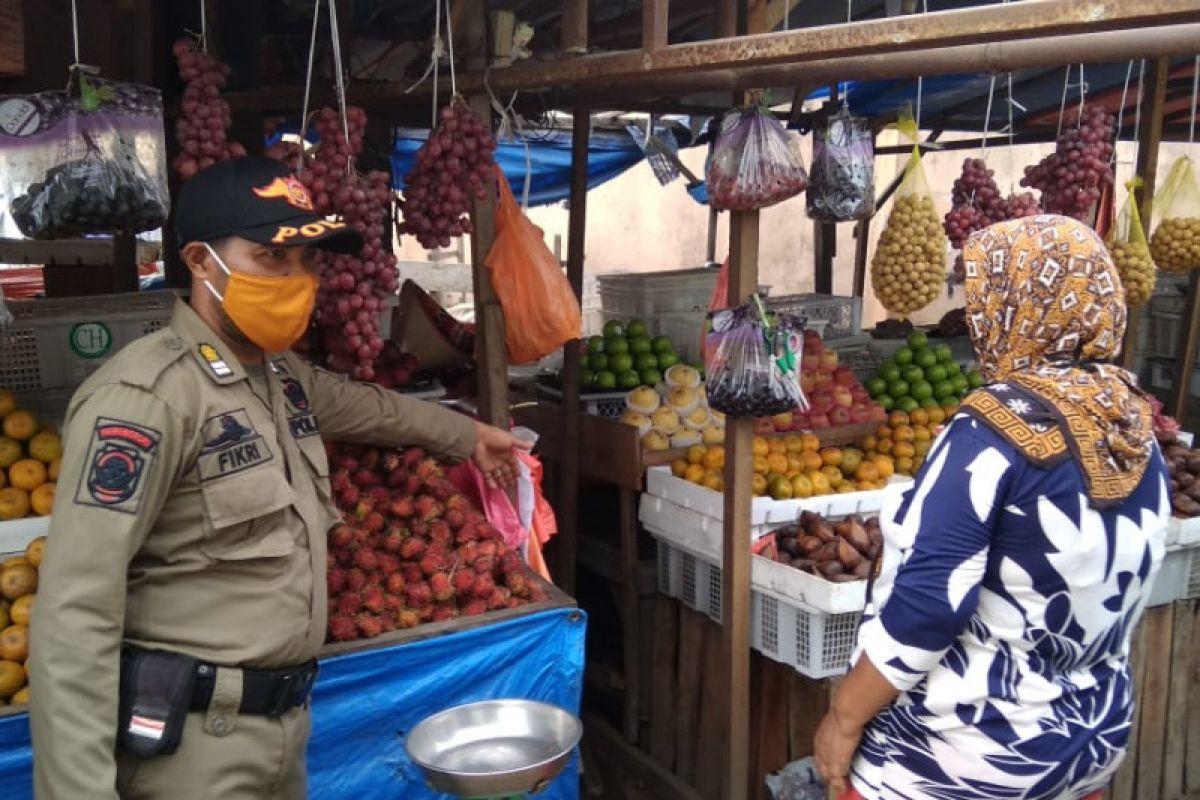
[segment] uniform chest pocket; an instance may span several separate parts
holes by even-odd
[[[290,555],[296,548],[297,525],[291,523],[295,516],[291,509],[297,497],[281,471],[270,464],[202,483],[201,490],[208,529],[201,549],[209,557],[219,561],[278,558]]]

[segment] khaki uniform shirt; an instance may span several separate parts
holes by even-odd
[[[262,368],[245,369],[190,307],[179,303],[169,327],[129,345],[83,385],[72,400],[64,430],[65,450],[31,635],[32,726],[39,797],[113,798],[120,642],[185,653],[218,665],[254,668],[294,667],[316,657],[326,629],[326,532],[337,517],[330,490],[323,440],[368,442],[382,446],[417,445],[459,460],[468,457],[475,443],[475,423],[451,411],[310,367],[291,354],[268,357]]]

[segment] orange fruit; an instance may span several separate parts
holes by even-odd
[[[890,438],[880,440],[876,449],[877,454],[885,455],[892,454],[894,447],[894,443]]]
[[[843,460],[843,451],[839,448],[831,447],[820,450],[820,455],[824,466],[829,466],[836,467],[840,466]]]
[[[38,582],[38,574],[36,569],[26,563],[6,566],[0,574],[0,596],[7,600],[12,601],[36,591]]]
[[[777,474],[768,475],[767,488],[767,493],[772,499],[779,500],[788,500],[793,498],[793,490],[791,481],[783,475]]]
[[[913,426],[920,425],[927,425],[929,422],[929,415],[927,410],[923,408],[919,408],[913,410],[910,414],[910,422]]]
[[[25,686],[26,674],[20,663],[9,660],[0,660],[0,701],[4,701],[15,696]]]
[[[785,449],[786,453],[790,455],[802,453],[804,449],[804,444],[800,436],[794,434],[790,434],[784,437]]]
[[[1,489],[7,486],[7,473],[2,469],[0,469],[0,489]]]
[[[855,489],[858,491],[869,491],[875,489],[875,483],[870,481],[858,480],[855,484]]]
[[[755,455],[753,458],[753,472],[757,474],[766,475],[770,470],[768,464],[766,455]]]
[[[14,624],[0,632],[0,660],[23,662],[28,656],[28,629],[26,625]]]
[[[878,467],[872,462],[868,461],[864,461],[859,466],[854,475],[859,482],[873,482],[879,479],[880,475]]]
[[[843,456],[840,468],[844,475],[849,476],[853,475],[856,471],[863,459],[863,453],[855,448],[848,448],[843,450]]]
[[[765,475],[756,473],[752,477],[752,494],[755,496],[762,496],[766,493],[767,485],[767,480]]]
[[[9,480],[13,487],[27,491],[31,491],[46,482],[47,478],[46,467],[41,461],[34,459],[22,459],[13,464],[9,469]]]
[[[821,468],[820,472],[825,475],[831,486],[835,486],[844,480],[844,478],[839,467],[838,467],[828,465]]]
[[[687,451],[686,460],[691,464],[701,464],[708,449],[703,444],[697,444],[689,447]]]
[[[767,440],[761,437],[754,437],[752,443],[752,454],[755,456],[761,456],[765,457],[770,451]]]
[[[671,463],[671,468],[672,474],[677,477],[684,478],[689,464],[689,462],[685,459],[677,459]]]
[[[786,455],[787,452],[786,443],[783,438],[773,438],[768,441],[768,454],[782,454]]]
[[[6,558],[2,564],[0,564],[0,573],[12,566],[23,565],[29,565],[28,561],[23,554],[21,555],[16,555]]]
[[[929,425],[936,426],[941,424],[946,420],[946,415],[943,409],[939,407],[932,407],[927,409],[929,417]]]
[[[806,475],[796,475],[791,480],[793,491],[793,497],[802,499],[812,497],[814,493],[814,487],[812,482]]]
[[[782,453],[773,452],[767,457],[768,469],[769,472],[781,475],[785,474],[788,470],[788,461],[786,456]]]
[[[894,475],[895,469],[894,463],[890,457],[882,456],[877,455],[873,461],[882,480],[886,480]]]
[[[28,685],[23,687],[10,698],[10,705],[15,706],[19,706],[28,705],[30,701],[30,689]]]
[[[893,410],[889,415],[888,420],[888,424],[893,428],[909,424],[910,418],[906,412],[899,410]]]
[[[911,476],[913,473],[913,459],[910,457],[898,457],[895,461],[895,469],[898,474],[907,476]]]
[[[801,457],[803,464],[803,472],[809,472],[819,470],[823,464],[821,457],[816,451],[805,451]]]
[[[36,596],[36,594],[27,594],[14,601],[10,610],[11,623],[28,626],[30,624],[30,620]]]
[[[47,464],[62,456],[62,443],[60,437],[52,431],[43,430],[32,437],[28,444],[29,453],[31,457]]]
[[[30,506],[29,494],[24,490],[12,487],[0,489],[0,520],[11,520],[25,517],[29,514]]]
[[[931,448],[932,443],[929,441],[913,441],[914,457],[925,457]]]
[[[802,450],[805,452],[810,452],[817,453],[820,449],[820,439],[814,434],[804,434],[801,436]]]
[[[689,464],[684,475],[685,479],[693,483],[702,484],[706,473],[705,467],[701,464]]]
[[[909,426],[903,425],[895,428],[893,434],[894,438],[897,443],[914,441],[914,430]]]
[[[52,481],[57,481],[61,470],[62,459],[61,456],[52,460],[47,467],[47,478]]]
[[[716,471],[709,471],[704,475],[703,484],[706,488],[723,493],[724,487],[723,474]]]
[[[913,444],[909,442],[897,442],[894,449],[894,455],[898,458],[912,458],[915,454],[915,449]]]
[[[930,429],[924,425],[914,425],[912,428],[914,439],[914,441],[921,441],[928,442],[932,438]]]
[[[704,457],[702,463],[706,469],[713,470],[720,470],[724,468],[726,461],[726,454],[724,448],[719,446],[715,446],[709,448]]]
[[[37,516],[50,516],[52,512],[54,503],[56,488],[56,484],[52,482],[47,482],[39,486],[30,493],[30,502],[33,513]]]
[[[826,475],[820,472],[812,472],[807,476],[813,488],[813,494],[817,496],[832,494],[832,488]]]
[[[846,494],[858,491],[855,485],[848,482],[844,482],[836,488],[836,494]]]
[[[7,469],[14,463],[22,458],[23,454],[22,448],[20,443],[13,439],[8,437],[0,437],[0,467]]]
[[[924,457],[918,456],[913,458],[913,469],[914,473],[920,470],[923,465],[925,461]]]
[[[860,447],[864,452],[869,453],[875,452],[877,447],[878,439],[875,435],[869,434],[860,440]]]
[[[32,438],[39,430],[38,421],[32,413],[24,410],[16,410],[4,417],[3,424],[3,432],[6,437],[23,442]]]
[[[959,407],[959,403],[952,403],[944,406],[943,409],[946,421],[949,421],[957,412]]]
[[[876,429],[875,436],[880,440],[892,438],[892,428],[886,424],[882,424]]]
[[[0,417],[6,416],[16,410],[16,402],[12,392],[5,390],[0,390]]]
[[[799,454],[793,454],[789,453],[787,457],[787,462],[788,468],[786,474],[791,476],[805,471],[804,458]]]

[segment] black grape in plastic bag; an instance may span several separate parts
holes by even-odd
[[[770,416],[796,410],[807,410],[808,403],[798,383],[799,361],[803,338],[803,323],[793,318],[785,318],[772,328],[765,328],[754,306],[742,306],[732,309],[711,312],[708,317],[706,373],[709,406],[730,416],[750,418]]]
[[[869,120],[852,116],[844,105],[839,111],[814,130],[813,160],[807,197],[807,212],[810,218],[828,222],[841,222],[865,219],[874,212],[874,142]]]

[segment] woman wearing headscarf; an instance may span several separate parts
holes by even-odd
[[[971,236],[964,248],[967,318],[979,367],[989,385],[971,394],[932,448],[913,487],[887,501],[881,515],[886,547],[860,631],[854,662],[815,738],[816,760],[825,778],[847,798],[1076,800],[1098,794],[1111,780],[1126,751],[1133,708],[1128,652],[1131,632],[1142,614],[1163,554],[1162,540],[1170,511],[1165,464],[1153,438],[1150,407],[1131,374],[1109,363],[1122,342],[1126,321],[1124,290],[1105,246],[1091,229],[1066,217],[1042,216],[1001,223]]]

